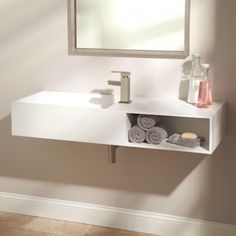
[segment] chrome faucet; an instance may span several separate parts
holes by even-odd
[[[118,81],[108,80],[108,84],[111,85],[116,86],[120,86],[120,103],[131,103],[130,96],[130,72],[120,71],[111,71],[111,73],[120,73],[121,77],[120,81]]]

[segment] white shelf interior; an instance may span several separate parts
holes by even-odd
[[[162,116],[158,115],[158,116],[165,125],[167,131],[169,135],[176,133],[180,134],[186,132],[190,132],[198,134],[198,136],[204,137],[205,138],[204,145],[200,147],[197,147],[193,148],[172,144],[168,142],[167,143],[167,139],[162,142],[162,143],[157,145],[145,143],[137,143],[139,144],[132,143],[131,142],[132,146],[137,147],[148,148],[166,150],[178,151],[191,152],[196,153],[209,154],[210,124],[210,119],[208,118],[196,118],[168,116]],[[129,114],[131,113],[127,114],[127,132],[132,126],[136,125],[136,122],[138,114]],[[144,115],[146,114],[141,114]]]

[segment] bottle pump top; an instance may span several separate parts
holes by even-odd
[[[202,64],[202,67],[206,69],[209,69],[210,68],[210,64]]]
[[[203,64],[201,65],[203,69],[203,80],[209,80],[209,74],[210,64]]]

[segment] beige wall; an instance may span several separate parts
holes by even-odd
[[[67,17],[66,0],[43,0],[39,1],[25,0],[1,0],[0,5],[0,168],[0,191],[48,197],[137,209],[236,224],[236,131],[236,82],[235,46],[236,38],[235,24],[236,18],[236,0],[192,0],[191,13],[191,52],[198,52],[202,54],[204,61],[212,64],[213,93],[215,99],[227,101],[227,134],[223,142],[211,158],[204,158],[200,155],[192,154],[124,148],[118,149],[118,162],[114,165],[108,165],[107,158],[106,146],[67,142],[14,137],[10,133],[10,104],[13,100],[44,89],[71,91],[88,91],[107,88],[106,81],[111,78],[110,70],[127,70],[132,72],[132,95],[153,96],[165,98],[177,98],[179,90],[183,60],[91,57],[67,56]]]

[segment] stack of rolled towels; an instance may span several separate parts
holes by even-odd
[[[160,117],[152,115],[138,115],[136,123],[128,132],[128,135],[129,141],[133,142],[138,143],[146,142],[150,144],[159,144],[168,137],[168,133],[164,127],[164,123],[162,122],[161,121]]]

